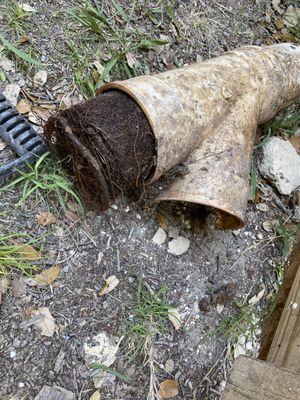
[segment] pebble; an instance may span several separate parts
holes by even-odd
[[[159,228],[156,232],[152,239],[152,243],[153,242],[158,245],[160,245],[164,243],[167,237],[167,235],[163,228]]]
[[[260,171],[265,178],[269,179],[282,195],[290,195],[296,188],[300,186],[300,157],[294,147],[290,142],[277,137],[272,137],[263,147],[263,156],[259,166]]]
[[[168,373],[172,373],[174,369],[175,364],[173,360],[172,359],[168,359],[165,364],[165,369]]]
[[[178,236],[178,238],[171,240],[168,245],[168,253],[172,254],[173,255],[179,256],[185,253],[188,249],[190,245],[190,240],[182,236]]]

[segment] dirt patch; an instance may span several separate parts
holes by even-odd
[[[122,192],[128,194],[138,187],[149,177],[155,165],[155,140],[146,116],[134,100],[126,94],[116,90],[112,90],[71,108],[61,111],[50,118],[45,128],[45,134],[52,149],[62,161],[76,181],[88,203],[101,210],[108,208],[111,201],[115,199],[116,193]],[[69,153],[72,160],[68,157]]]

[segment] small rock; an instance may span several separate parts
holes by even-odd
[[[172,359],[168,359],[165,364],[165,370],[169,373],[171,374],[173,372],[175,364],[173,360]]]
[[[4,71],[9,72],[14,70],[14,63],[6,57],[0,49],[0,69],[1,67]]]
[[[224,305],[222,304],[218,304],[217,303],[216,310],[220,315],[222,313],[224,309]]]
[[[168,253],[178,256],[179,256],[185,253],[188,249],[190,245],[190,240],[182,236],[178,236],[178,238],[171,240],[168,245]]]
[[[109,367],[115,362],[116,358],[116,354],[118,350],[118,340],[114,337],[105,332],[101,332],[92,338],[86,338],[83,348],[84,358],[88,367],[93,363],[103,364]],[[99,389],[102,385],[109,377],[106,371],[100,370],[93,375],[93,380],[95,388]]]
[[[263,176],[271,181],[281,194],[288,195],[292,193],[300,184],[300,157],[292,144],[289,142],[273,136],[263,147],[263,157],[260,163],[259,168]]]
[[[47,386],[45,385],[34,399],[35,400],[74,400],[74,394],[70,391],[58,386],[52,386],[54,387]]]
[[[177,227],[170,227],[169,232],[168,234],[170,238],[177,239],[179,235],[179,228]]]
[[[268,205],[265,203],[259,203],[256,205],[256,209],[260,211],[267,212],[268,210]]]
[[[47,81],[47,72],[44,70],[39,70],[34,76],[33,81],[35,86],[43,86]]]
[[[164,243],[167,237],[167,235],[163,228],[159,228],[156,232],[152,239],[152,240],[155,244],[160,245]]]
[[[3,91],[3,93],[6,97],[9,102],[14,106],[18,105],[17,104],[19,95],[21,90],[19,85],[14,83],[12,84],[8,84]]]
[[[269,233],[272,232],[273,228],[273,226],[271,222],[269,221],[264,221],[262,224],[263,229],[267,232]]]

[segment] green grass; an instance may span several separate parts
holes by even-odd
[[[146,356],[148,351],[149,344],[152,343],[155,337],[159,333],[166,333],[170,327],[170,322],[168,318],[168,311],[171,307],[167,300],[166,296],[167,288],[163,287],[154,293],[143,280],[139,280],[136,295],[136,306],[133,312],[133,318],[125,318],[128,324],[128,328],[124,335],[127,339],[129,350],[127,354],[130,361],[134,359],[137,356],[142,355]]]
[[[293,135],[299,126],[300,120],[300,104],[298,101],[294,106],[287,108],[280,113],[278,115],[263,126],[263,135],[258,143],[254,148],[258,148],[264,145],[269,139],[271,137],[276,134],[280,134]]]
[[[229,348],[232,353],[239,342],[241,337],[245,337],[247,341],[256,342],[256,332],[259,327],[259,322],[261,319],[258,312],[253,305],[246,303],[232,302],[233,311],[233,315],[225,315],[221,321],[218,324],[216,328],[202,337],[199,343],[200,344],[204,343],[208,337],[213,338],[218,341],[226,340]]]
[[[3,187],[0,191],[6,191],[11,188],[18,187],[22,187],[21,197],[17,205],[19,206],[24,204],[27,200],[33,196],[35,196],[35,202],[38,203],[41,201],[47,202],[56,200],[65,211],[66,209],[66,202],[71,199],[78,203],[82,207],[81,201],[79,197],[75,192],[73,188],[73,184],[69,178],[65,175],[60,166],[59,162],[50,157],[48,153],[44,153],[33,166],[28,166],[29,170],[28,172],[20,172],[20,176],[15,179]]]
[[[75,76],[75,81],[80,90],[84,87],[83,95],[92,94],[105,82],[110,81],[112,77],[117,77],[121,79],[129,78],[149,71],[148,66],[140,62],[138,56],[141,51],[146,50],[153,49],[157,46],[166,44],[166,41],[157,39],[152,35],[157,36],[156,30],[151,34],[143,30],[138,26],[135,15],[137,5],[137,1],[133,1],[129,10],[125,10],[117,0],[113,0],[112,2],[99,4],[86,1],[80,10],[69,9],[68,12],[71,18],[82,27],[81,39],[79,47],[81,50],[79,57],[74,50],[74,46],[78,48],[78,44],[71,43],[71,52],[72,56],[78,59],[78,65],[82,65],[82,48],[85,46],[89,55],[88,60],[95,60],[95,56],[98,55],[101,62],[101,71],[98,70],[99,76],[95,83],[91,77],[91,64],[85,57],[84,68],[78,67]],[[90,44],[94,45],[98,43],[104,50],[104,52],[99,51],[95,54],[89,46]],[[175,14],[172,8],[168,7],[168,14],[171,21],[175,21]],[[147,15],[152,21],[157,20],[153,16],[153,12]]]
[[[28,18],[35,13],[23,11],[22,2],[18,2],[13,0],[5,0],[1,8],[2,14],[7,20],[9,27],[15,32],[19,35],[22,35],[29,31],[29,25]]]
[[[0,236],[0,275],[6,275],[20,271],[25,275],[30,276],[33,271],[38,268],[35,266],[24,257],[24,247],[28,244],[22,244],[16,243],[21,239],[21,235],[13,234],[15,235]]]

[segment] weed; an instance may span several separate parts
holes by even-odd
[[[3,45],[6,50],[9,54],[12,54],[19,59],[26,63],[35,65],[39,66],[43,66],[43,64],[38,61],[29,54],[24,52],[11,44],[0,34],[0,41]]]
[[[16,1],[5,0],[4,3],[2,12],[4,16],[6,16],[8,22],[8,26],[12,29],[18,34],[24,34],[27,30],[28,32],[28,25],[26,19],[26,18],[30,16],[35,12],[32,12],[24,11],[22,3],[14,2]]]
[[[107,365],[96,363],[92,363],[91,366],[91,368],[95,369],[99,369],[119,378],[120,379],[125,381],[129,381],[131,379],[130,376],[123,374],[111,368],[106,366]]]
[[[15,243],[20,239],[21,235],[15,235],[0,236],[0,275],[6,275],[15,272],[20,271],[26,275],[31,276],[32,271],[38,268],[28,261],[24,255],[24,247],[29,244],[21,244]]]
[[[132,321],[129,320],[128,325],[129,325],[128,329],[125,333],[125,337],[129,338],[130,346],[128,354],[131,360],[138,355],[145,355],[147,354],[149,342],[152,342],[157,334],[160,333],[166,332],[168,327],[168,312],[171,307],[168,303],[166,297],[166,287],[163,287],[156,292],[152,291],[143,280],[139,280],[136,298],[137,304]]]
[[[217,341],[226,340],[230,351],[233,352],[238,345],[242,345],[243,348],[246,340],[255,343],[256,341],[257,330],[259,326],[260,317],[254,306],[245,302],[242,303],[238,302],[234,302],[232,306],[234,310],[234,315],[225,315],[214,330],[204,335],[199,341],[199,345],[205,342],[208,337],[213,337]]]
[[[49,153],[44,153],[37,161],[34,166],[28,166],[29,170],[28,172],[24,172],[20,171],[20,176],[2,188],[0,191],[6,191],[11,188],[21,185],[23,185],[21,197],[17,205],[22,205],[31,195],[35,194],[37,203],[42,200],[44,201],[54,195],[57,199],[64,210],[66,209],[66,200],[71,197],[74,200],[82,207],[80,199],[73,189],[73,184],[63,172],[59,163],[50,157],[49,158]]]
[[[291,252],[293,243],[298,230],[300,229],[300,224],[293,226],[292,227],[288,229],[286,225],[283,221],[279,216],[278,220],[277,231],[279,235],[282,240],[283,245],[282,252],[282,259],[284,263],[286,262]]]
[[[100,41],[105,48],[109,55],[106,63],[101,69],[99,76],[94,86],[96,90],[105,82],[109,81],[112,74],[116,74],[121,78],[129,78],[148,71],[148,67],[140,63],[133,54],[138,50],[152,49],[159,45],[167,44],[166,41],[154,39],[138,27],[132,28],[131,23],[133,19],[136,1],[133,2],[129,14],[117,0],[114,0],[105,8],[104,4],[100,5],[87,0],[80,11],[68,10],[69,15],[84,28],[84,32],[82,36],[82,41],[88,43],[92,42],[97,43]],[[77,83],[82,81],[81,75],[74,78]],[[89,92],[93,92],[90,87]]]

